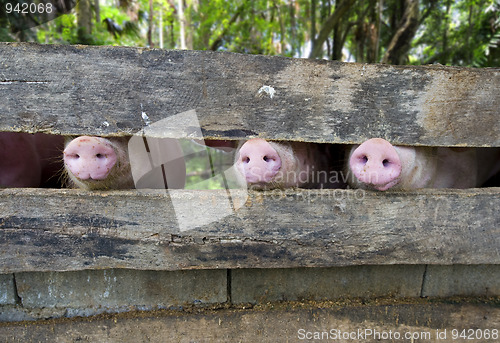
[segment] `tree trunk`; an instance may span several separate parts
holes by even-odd
[[[467,37],[467,54],[466,52],[467,59],[467,63],[469,66],[472,65],[472,50],[471,41],[473,25],[474,25],[472,18],[473,16],[473,12],[474,8],[473,5],[470,5],[469,8],[468,24]]]
[[[90,44],[92,40],[92,12],[91,7],[90,0],[79,0],[77,7],[77,13],[78,39],[79,43],[84,44]]]
[[[446,5],[446,9],[444,21],[443,37],[442,48],[442,56],[441,63],[445,66],[448,62],[448,39],[447,34],[449,27],[449,20],[451,5],[451,0],[447,0]]]
[[[378,33],[380,21],[379,18],[379,0],[370,0],[369,4],[368,13],[369,22],[366,26],[366,40],[367,44],[366,55],[366,62],[371,63],[377,62],[377,57],[378,41],[379,33]]]
[[[403,16],[394,35],[382,60],[382,63],[395,64],[404,64],[407,58],[407,54],[411,46],[411,42],[419,26],[419,0],[405,0],[405,8]]]
[[[94,4],[96,17],[96,25],[99,25],[100,21],[101,23],[100,9],[100,5],[99,0],[94,0]]]
[[[316,0],[311,0],[311,36],[314,40],[314,37],[316,37]]]
[[[192,15],[193,11],[196,12],[198,11],[198,5],[199,5],[197,1],[192,1],[188,8],[187,3],[184,12],[184,26],[186,41],[186,49],[191,50],[195,49],[194,48],[194,33],[192,27]]]
[[[284,17],[287,14],[283,13],[282,15],[282,13],[284,6],[279,3],[277,5],[275,2],[275,6],[277,6],[278,10],[278,17],[280,28],[280,54],[284,56],[286,51],[286,42],[285,44],[286,31]]]
[[[160,7],[159,14],[159,45],[160,49],[162,49],[164,48],[163,39],[163,9],[164,8]]]
[[[342,26],[343,20],[339,20],[333,31],[333,41],[332,54],[331,59],[334,60],[341,60],[342,58],[342,50],[343,44],[342,39],[343,33]]]
[[[290,26],[290,38],[292,54],[293,55],[300,51],[300,46],[298,46],[297,41],[296,23],[295,10],[295,1],[291,0],[289,4]]]
[[[178,8],[177,10],[179,17],[180,31],[179,36],[180,34],[181,44],[181,49],[187,49],[186,42],[186,30],[185,25],[186,27],[186,21],[184,17],[184,4],[182,0],[178,0],[177,3]]]
[[[313,41],[312,48],[309,58],[321,58],[323,54],[323,44],[326,40],[338,22],[342,17],[357,1],[355,0],[343,0],[338,6],[335,10],[329,17],[323,25],[319,33],[317,38],[312,37]]]
[[[376,28],[377,34],[375,48],[375,62],[378,62],[379,58],[380,41],[381,23],[383,4],[383,0],[378,0],[377,4],[376,17]]]
[[[148,36],[147,34],[148,40],[148,45],[151,49],[153,46],[152,38],[153,22],[153,0],[149,0],[149,5],[148,32]]]

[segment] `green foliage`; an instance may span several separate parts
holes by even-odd
[[[67,43],[71,44],[76,41],[77,31],[76,20],[76,16],[73,14],[69,14],[61,16],[50,22],[42,26],[42,28],[38,29],[37,32],[38,41],[45,43]]]
[[[228,153],[212,148],[201,146],[189,140],[179,140],[185,157],[187,173],[186,184],[186,189],[226,189],[225,183],[228,183],[228,188],[238,188],[236,184],[231,182],[231,180],[223,180],[222,176],[225,171],[233,165],[233,159],[232,154]]]
[[[500,65],[500,59],[491,54],[491,50],[498,50],[498,40],[494,39],[500,34],[500,2],[493,0],[467,0],[457,1],[441,0],[422,26],[420,37],[413,42],[413,53],[418,57],[413,60],[414,64],[440,63],[446,65],[484,67]]]
[[[370,62],[380,62],[396,34],[401,28],[407,2],[416,0],[235,0],[183,0],[184,18],[180,18],[179,0],[154,0],[152,15],[150,17],[150,0],[122,0],[117,3],[110,0],[100,0],[99,6],[100,22],[95,21],[97,10],[92,0],[93,19],[91,37],[78,36],[77,10],[35,28],[15,33],[16,20],[9,20],[4,12],[0,12],[0,41],[32,40],[44,43],[74,44],[79,43],[96,44],[163,47],[171,49],[180,48],[182,22],[185,29],[184,37],[188,49],[205,50],[218,50],[254,54],[279,55],[294,57],[308,57],[313,41],[322,29],[328,29],[328,37],[322,47],[323,51],[320,57],[347,61]],[[435,63],[477,67],[496,66],[500,65],[500,2],[496,0],[418,0],[419,8],[418,29],[414,37],[408,37],[411,49],[402,60],[412,64],[424,64]],[[329,18],[346,2],[351,2],[351,6],[330,29],[325,26]],[[163,34],[160,42],[160,26]],[[148,42],[148,30],[152,40]],[[8,0],[0,0],[1,4]]]

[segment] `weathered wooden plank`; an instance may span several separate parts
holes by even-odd
[[[70,46],[0,43],[0,131],[44,131],[66,134],[89,134],[112,135],[137,132],[144,127],[143,111],[153,124],[190,110],[195,110],[205,138],[239,139],[254,136],[272,139],[340,143],[358,143],[373,137],[382,137],[395,144],[438,145],[500,146],[500,94],[500,69],[476,69],[436,66],[417,67],[361,64],[201,51],[150,50],[142,48]],[[173,126],[165,135],[178,138],[191,135],[199,123],[191,122],[181,128]],[[276,92],[273,97],[256,95],[263,85],[273,86]]]
[[[486,304],[465,303],[461,304],[448,304],[425,302],[420,303],[396,304],[380,301],[380,304],[372,304],[361,306],[357,304],[311,303],[302,304],[298,303],[271,304],[253,309],[227,309],[194,313],[160,312],[124,316],[100,317],[88,319],[16,323],[4,324],[0,326],[0,334],[6,342],[78,342],[82,341],[99,342],[270,342],[318,342],[322,341],[349,342],[355,341],[366,342],[498,342],[498,332],[500,325],[500,310],[494,302]]]
[[[236,211],[231,209],[227,191],[162,191],[158,190],[91,192],[75,190],[5,189],[0,192],[0,273],[24,271],[63,271],[102,268],[124,268],[156,270],[239,268],[264,268],[315,267],[376,264],[500,264],[500,226],[500,194],[497,188],[463,190],[423,190],[412,192],[366,192],[359,190],[307,190],[259,192],[233,191],[231,200]]]

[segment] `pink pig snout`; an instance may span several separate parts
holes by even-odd
[[[69,143],[64,150],[64,162],[73,175],[82,180],[86,180],[90,179],[97,180],[101,180],[106,179],[117,160],[116,152],[106,139],[99,137],[80,136]]]
[[[401,161],[397,152],[393,146],[386,140],[379,138],[375,138],[366,141],[357,148],[352,154],[349,161],[350,168],[356,178],[361,182],[369,185],[376,189],[383,191],[392,187],[398,183],[402,168]]]
[[[239,157],[236,163],[237,167],[244,176],[248,183],[268,183],[276,176],[281,167],[281,160],[279,155],[273,147],[268,142],[263,139],[255,138],[257,139],[252,139],[243,144],[239,151]]]

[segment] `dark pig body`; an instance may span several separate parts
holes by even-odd
[[[63,148],[64,140],[62,136],[51,135],[40,133],[33,134],[10,132],[0,132],[0,187],[46,187],[57,186],[59,181],[57,176],[62,167],[62,162],[60,155]]]

